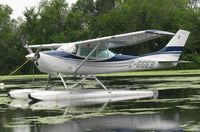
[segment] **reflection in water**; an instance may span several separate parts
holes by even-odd
[[[24,125],[20,127],[17,127],[13,128],[13,132],[31,132],[31,128],[30,125]]]
[[[16,99],[12,99],[10,103],[9,104],[10,107],[19,108],[23,109],[27,109],[29,107],[29,103],[32,101],[30,100]]]
[[[51,110],[49,109],[55,110],[63,108],[65,109],[63,113],[63,114],[60,115],[55,117],[51,116],[52,117],[45,119],[44,117],[43,120],[49,120],[46,122],[50,123],[52,119],[52,123],[55,120],[61,120],[58,118],[63,118],[64,122],[68,120],[67,116],[69,109],[73,107],[73,112],[76,111],[81,111],[85,109],[80,110],[80,106],[88,106],[98,104],[103,104],[97,109],[95,109],[95,112],[93,111],[92,115],[97,115],[106,107],[108,103],[121,101],[128,100],[137,100],[147,98],[155,98],[153,95],[157,96],[158,93],[154,94],[150,92],[149,94],[141,95],[137,95],[121,96],[100,98],[96,98],[74,99],[61,100],[47,101],[42,101],[34,103],[29,100],[25,100],[15,99],[12,100],[9,105],[10,107],[19,108],[25,109],[30,108],[33,110]],[[71,121],[67,123],[54,125],[43,125],[40,129],[40,131],[66,131],[73,132],[86,130],[91,129],[96,129],[98,125],[98,129],[114,129],[118,130],[123,129],[136,129],[143,121],[143,117],[139,117],[139,118],[135,116],[134,117],[126,116],[106,116],[104,117],[95,117],[83,120]],[[31,130],[29,126],[26,125],[19,128],[14,128],[13,130],[14,132],[23,131],[29,132]],[[176,125],[173,125],[167,122],[163,122],[163,123],[159,121],[156,121],[155,127],[157,125],[161,126],[165,124],[167,124],[165,126],[172,128],[176,127]],[[148,122],[150,123],[149,126],[145,126],[148,128],[153,126],[154,125],[150,124],[154,122],[149,120],[155,120],[150,117]],[[76,119],[76,115],[72,115],[75,117],[70,117],[72,120]],[[21,117],[17,117],[22,121],[23,116],[20,118]],[[144,121],[147,121],[145,118]],[[34,126],[33,129],[35,129]],[[146,124],[145,122],[143,123]]]
[[[78,120],[56,125],[45,125],[40,128],[41,131],[45,131],[52,132],[56,131],[63,132],[74,132],[93,131],[97,132],[95,131],[104,132],[102,131],[111,132],[115,131],[120,132],[125,132],[136,130],[179,130],[178,126],[180,124],[173,119],[169,120],[163,118],[162,115],[137,115],[133,116],[121,115],[111,115],[113,116],[95,117],[94,117],[87,119]]]
[[[56,110],[54,109],[66,108],[64,113],[56,116],[52,116],[49,118],[44,119],[48,123],[58,121],[63,118],[65,123],[59,124],[54,124],[30,126],[26,125],[19,128],[13,128],[13,131],[16,132],[20,131],[31,132],[32,130],[54,132],[54,131],[65,132],[72,132],[95,131],[102,131],[111,132],[115,131],[120,132],[138,130],[179,130],[179,123],[173,116],[171,120],[167,118],[161,114],[153,114],[147,115],[149,114],[129,115],[117,115],[99,116],[98,113],[104,109],[108,103],[114,102],[118,101],[139,99],[148,98],[152,98],[152,95],[147,96],[147,95],[143,96],[139,95],[139,96],[118,97],[106,98],[95,98],[70,100],[50,101],[43,101],[32,103],[29,101],[21,100],[12,100],[10,106],[18,108],[30,108],[34,110],[51,109]],[[66,115],[68,114],[68,110],[73,107],[73,111],[80,111],[80,106],[94,105],[95,104],[102,104],[102,106],[97,109],[93,112],[91,117],[89,116],[82,119],[76,119],[76,115],[72,116],[70,121],[67,121]]]
[[[51,132],[55,131],[62,132],[82,132],[86,131],[105,132],[122,132],[143,131],[200,131],[200,97],[199,82],[200,76],[176,77],[169,76],[171,77],[145,77],[113,78],[105,79],[104,83],[110,85],[111,88],[116,89],[121,88],[129,88],[133,89],[142,88],[146,90],[155,89],[153,88],[159,89],[159,95],[158,99],[141,99],[124,96],[126,98],[102,98],[101,100],[95,99],[88,99],[61,101],[47,101],[34,103],[29,100],[11,100],[6,93],[15,86],[15,89],[34,87],[32,84],[27,84],[31,81],[18,80],[9,82],[13,87],[6,85],[6,88],[0,90],[0,131],[4,132],[40,132],[47,131]],[[36,84],[43,86],[44,84],[44,80],[38,80]],[[92,88],[88,84],[87,88]],[[58,88],[60,85],[58,82]]]
[[[87,131],[104,132],[102,131],[111,132],[115,131],[118,132],[130,132],[134,130],[154,130],[159,131],[182,130],[178,127],[180,126],[179,120],[179,115],[177,114],[167,115],[159,113],[150,114],[122,115],[124,114],[117,115],[113,115],[114,113],[111,114],[106,116],[106,112],[104,112],[105,116],[99,116],[98,113],[99,112],[109,103],[105,102],[100,108],[96,109],[95,110],[91,115],[84,117],[76,119],[76,114],[74,115],[70,115],[71,120],[68,120],[68,116],[66,116],[67,112],[65,110],[65,113],[58,115],[49,117],[49,118],[44,117],[44,120],[47,120],[48,124],[36,125],[31,126],[27,125],[23,125],[18,128],[13,128],[13,132],[17,132],[21,131],[26,132],[36,131],[43,132],[56,132],[54,131],[63,132],[82,132]],[[91,108],[89,108],[84,111],[81,111],[85,109],[80,109],[76,101],[75,103],[71,105],[69,104],[63,102],[65,101],[57,101],[58,106],[63,106],[61,107],[67,106],[69,106],[65,109],[68,110],[68,108],[74,107],[73,112],[77,110],[78,111],[87,112],[87,110]],[[45,105],[48,109],[50,104],[51,105],[55,107],[56,106],[56,102],[52,102],[46,102],[47,101],[44,101],[33,104],[34,107],[40,107],[45,108]],[[23,113],[20,113],[21,118],[19,117],[18,117],[21,121],[23,124]],[[63,122],[59,123],[59,121],[63,118],[65,120],[63,124]],[[80,101],[82,106],[84,101]],[[14,105],[17,106],[26,106],[24,105]],[[55,120],[57,120],[58,122],[55,125]],[[89,103],[85,104],[83,105],[89,105],[87,104]],[[53,103],[53,105],[51,103]]]
[[[16,127],[12,128],[13,132],[30,132],[34,131],[41,132],[81,132],[87,131],[98,132],[105,132],[103,131],[110,132],[131,132],[135,130],[145,130],[151,131],[149,130],[160,131],[174,131],[181,130],[179,127],[180,123],[178,122],[176,118],[177,115],[172,116],[168,119],[165,115],[159,114],[155,114],[151,115],[112,115],[108,116],[92,117],[84,119],[79,119],[70,121],[60,124],[46,124],[30,126],[31,125],[23,125],[19,127]]]

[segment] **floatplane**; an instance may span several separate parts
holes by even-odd
[[[169,32],[157,30],[146,30],[144,31],[140,31],[116,35],[93,39],[82,41],[67,43],[55,43],[49,44],[25,45],[29,53],[26,57],[29,60],[33,61],[37,67],[41,72],[48,73],[48,79],[47,83],[46,90],[27,89],[17,90],[13,90],[8,93],[13,98],[29,97],[31,99],[42,100],[46,100],[63,99],[72,98],[79,99],[87,97],[102,98],[106,96],[113,96],[142,95],[149,94],[153,96],[153,91],[142,91],[110,90],[94,75],[101,74],[117,72],[121,72],[138,70],[157,69],[172,67],[176,66],[178,63],[182,63],[179,60],[181,53],[190,33],[190,32],[183,30],[179,30],[176,34]],[[172,38],[164,48],[158,51],[140,56],[133,56],[120,54],[116,54],[109,50],[109,49],[135,45],[136,44],[151,40],[152,40],[160,37],[164,35],[172,36]],[[101,91],[98,95],[93,92],[84,92],[78,96],[69,93],[72,93],[71,89],[75,87],[79,84],[84,82],[88,78],[92,78],[106,90]],[[58,75],[62,81],[65,91],[56,91],[48,90],[48,86],[52,75]],[[82,78],[78,82],[68,87],[63,77],[64,74],[78,76],[79,74]],[[41,51],[42,48],[47,49],[51,50]],[[34,54],[33,49],[37,49]]]

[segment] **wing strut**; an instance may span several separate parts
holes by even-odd
[[[100,43],[99,42],[89,54],[83,61],[82,63],[81,61],[81,63],[74,71],[75,74],[77,74],[77,72],[81,67],[88,59],[92,54],[93,53],[95,52],[98,47],[99,47]]]

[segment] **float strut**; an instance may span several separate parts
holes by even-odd
[[[58,74],[60,77],[63,84],[65,88],[66,89],[67,89],[67,85],[66,85],[64,80],[61,74],[59,72]]]
[[[112,92],[108,90],[98,78],[94,75],[91,76],[104,88],[107,92],[111,93]]]
[[[79,84],[85,81],[89,76],[88,74],[87,76],[86,76],[83,78],[78,82],[74,84],[69,87],[71,89],[78,85]]]
[[[51,75],[49,73],[48,78],[46,88],[47,91],[51,78]]]

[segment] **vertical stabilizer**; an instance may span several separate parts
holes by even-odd
[[[173,61],[175,62],[179,60],[181,54],[184,47],[189,36],[190,32],[183,30],[179,30],[169,42],[164,48],[156,52],[155,52],[148,56],[148,58],[154,59],[162,61],[171,62],[169,61],[173,62]]]
[[[164,48],[160,50],[161,54],[163,54],[163,60],[165,57],[166,61],[178,61],[182,52],[183,49],[189,36],[190,32],[183,30],[179,30],[175,35]]]
[[[167,47],[178,47],[183,48],[189,36],[190,32],[183,30],[179,30],[175,35],[166,46]]]

